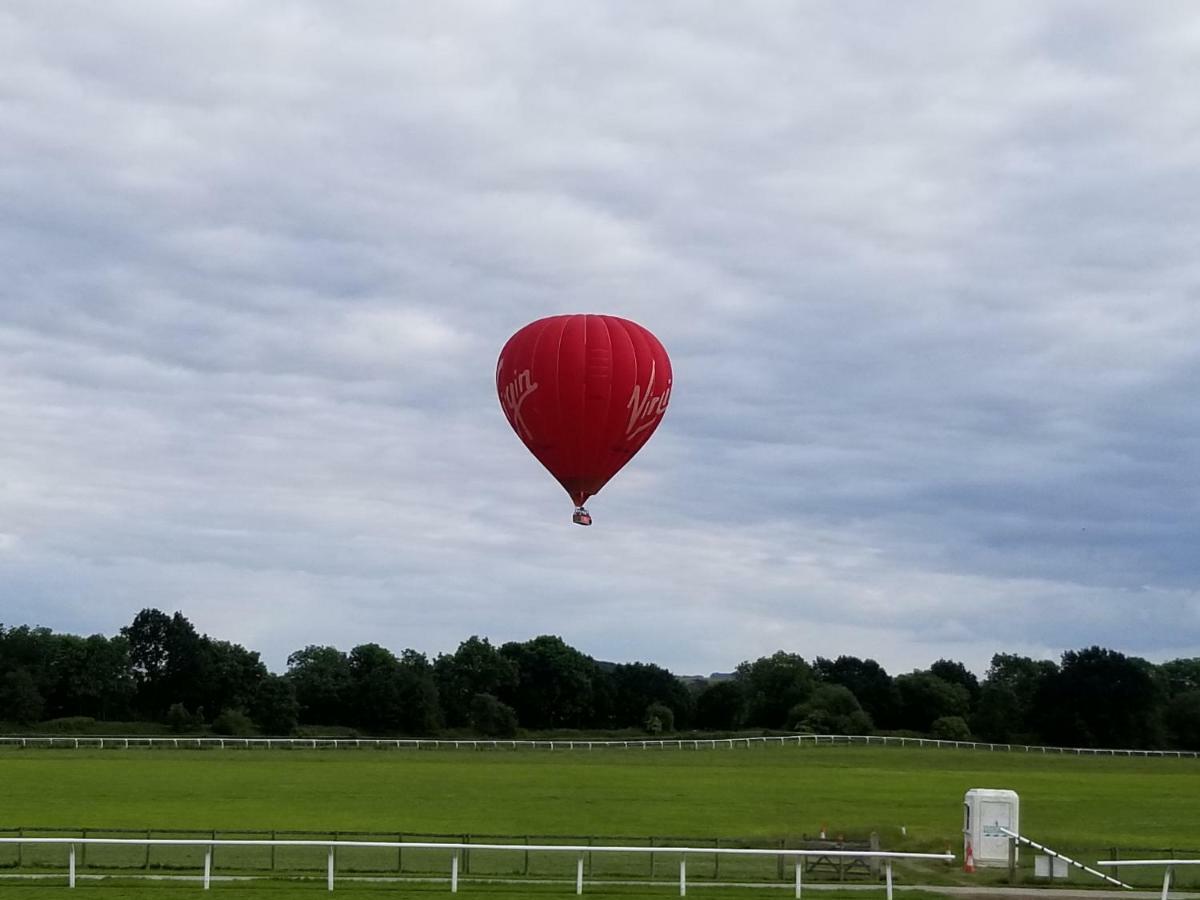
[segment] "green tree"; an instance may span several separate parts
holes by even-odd
[[[1045,681],[1057,673],[1057,665],[1049,660],[1037,660],[1012,654],[995,654],[981,686],[979,699],[971,719],[972,729],[985,740],[1006,743],[1034,743],[1040,740],[1038,732],[1037,699]]]
[[[474,732],[485,737],[513,737],[517,733],[518,721],[515,711],[491,694],[481,693],[473,697],[470,705],[469,724]]]
[[[221,711],[212,723],[212,730],[215,734],[225,736],[250,736],[255,734],[254,723],[244,711],[236,709],[226,709]]]
[[[654,734],[672,733],[675,729],[674,714],[670,706],[658,702],[653,702],[647,706],[643,713],[642,727],[648,732]]]
[[[901,715],[901,702],[899,692],[892,677],[873,659],[864,660],[851,656],[839,656],[835,661],[818,657],[814,663],[814,673],[820,682],[842,685],[850,690],[874,724],[881,728],[897,728]]]
[[[1183,693],[1200,690],[1200,657],[1195,658],[1180,658],[1163,663],[1156,668],[1163,690],[1168,698]]]
[[[874,728],[869,715],[862,708],[854,694],[844,685],[825,683],[817,686],[808,700],[794,707],[789,714],[792,730],[823,734],[871,734]]]
[[[614,693],[613,712],[614,724],[618,727],[637,727],[644,724],[647,706],[659,704],[671,710],[672,731],[676,726],[686,728],[691,724],[694,707],[694,699],[687,687],[672,673],[658,665],[636,662],[631,664],[618,664],[614,666],[610,675]]]
[[[470,722],[475,699],[479,695],[497,696],[511,694],[516,687],[518,679],[517,667],[513,661],[500,653],[487,639],[473,636],[461,643],[453,655],[442,654],[435,659],[433,669],[439,697],[447,725],[457,728]]]
[[[736,669],[735,678],[742,686],[748,701],[747,723],[766,728],[785,728],[790,724],[787,720],[790,709],[807,700],[816,684],[812,669],[800,655],[779,651],[771,656],[741,663]]]
[[[203,684],[202,662],[203,642],[191,623],[179,611],[170,616],[156,609],[143,609],[121,633],[128,643],[128,651],[136,688],[136,704],[143,714],[152,719],[161,719],[172,702],[183,702],[191,708],[200,706],[197,695]]]
[[[896,682],[902,701],[901,724],[903,728],[924,732],[928,732],[936,719],[948,716],[965,717],[969,711],[969,695],[966,688],[959,684],[950,683],[928,671],[916,671],[896,677]]]
[[[299,707],[299,720],[304,723],[326,725],[348,725],[354,723],[356,716],[353,700],[353,677],[349,657],[335,647],[310,645],[291,654],[287,659],[288,669],[286,676],[293,686]]]
[[[963,663],[946,659],[939,659],[930,666],[929,671],[934,675],[951,684],[959,684],[965,688],[969,697],[970,708],[974,708],[980,693],[980,684],[976,676],[966,668]]]
[[[300,708],[293,683],[287,677],[270,674],[258,682],[254,695],[249,702],[249,714],[262,732],[272,736],[287,736],[293,733],[298,725]]]
[[[1058,672],[1044,683],[1037,701],[1046,739],[1060,745],[1112,748],[1148,748],[1160,746],[1164,738],[1162,719],[1162,693],[1152,665],[1143,659],[1127,656],[1115,651],[1094,646],[1083,650],[1065,652]]]
[[[244,710],[250,707],[262,683],[269,675],[257,651],[250,651],[240,645],[222,640],[214,640],[205,635],[198,642],[198,657],[196,663],[196,682],[186,694],[193,708],[212,710],[231,708]]]
[[[711,731],[736,731],[744,726],[746,719],[748,704],[742,684],[736,680],[709,681],[697,695],[695,705],[695,723],[697,727]]]
[[[563,642],[560,637],[544,635],[522,643],[508,642],[499,651],[516,666],[518,678],[515,688],[500,697],[516,710],[519,720],[525,728],[538,729],[590,727],[594,721],[594,682],[601,677],[595,660]]]
[[[31,673],[25,667],[10,670],[0,678],[0,720],[12,721],[21,724],[30,724],[41,720],[44,707],[44,700]]]
[[[933,721],[930,730],[933,737],[941,740],[962,741],[971,741],[971,732],[966,720],[960,716],[943,716]]]
[[[1164,718],[1170,733],[1173,745],[1182,750],[1200,751],[1200,689],[1178,693],[1169,700],[1166,707]]]
[[[429,734],[440,727],[441,719],[432,667],[424,655],[411,650],[405,650],[400,658],[376,644],[366,644],[352,648],[349,659],[352,680],[356,725],[381,733]]]

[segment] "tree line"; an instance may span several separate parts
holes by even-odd
[[[433,659],[415,650],[392,651],[372,642],[348,650],[314,644],[290,654],[284,674],[270,673],[256,651],[199,633],[183,615],[146,608],[115,636],[80,637],[31,626],[0,627],[0,722],[21,726],[80,717],[99,721],[155,723],[180,733],[289,735],[301,729],[341,729],[374,735],[470,734],[492,738],[555,730],[730,733],[759,729],[833,734],[910,734],[964,740],[1088,747],[1200,749],[1200,657],[1156,664],[1097,646],[1064,653],[1059,662],[998,653],[981,681],[960,662],[940,658],[925,669],[892,676],[874,660],[847,656],[809,660],[785,651],[739,664],[730,675],[682,679],[654,663],[615,664],[598,661],[549,634],[496,646],[476,635]]]

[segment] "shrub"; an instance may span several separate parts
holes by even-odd
[[[960,716],[943,716],[933,721],[931,728],[931,733],[934,738],[943,740],[966,741],[971,740],[971,733],[967,722]]]
[[[664,704],[655,702],[647,706],[643,720],[645,729],[652,734],[669,733],[675,731],[674,714],[672,709]]]
[[[212,730],[214,734],[226,736],[249,736],[255,733],[254,723],[243,711],[236,709],[224,709],[212,723]]]

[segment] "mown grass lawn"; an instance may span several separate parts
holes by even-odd
[[[877,830],[885,850],[959,850],[962,795],[971,787],[1012,788],[1022,797],[1022,832],[1089,863],[1108,855],[1110,849],[1200,848],[1200,760],[1086,757],[938,749],[794,745],[712,750],[477,751],[299,750],[0,750],[0,827],[180,829],[229,832],[241,830],[357,831],[524,836],[621,836],[683,839],[744,838],[765,846],[820,831],[860,838]],[[375,896],[449,892],[444,886],[354,886],[347,883],[338,896]],[[220,893],[245,898],[281,896],[278,884],[247,886],[220,884]],[[4,883],[4,894],[39,899],[46,885]],[[178,896],[179,884],[137,887],[137,897]],[[75,896],[118,897],[108,883],[81,887]],[[323,883],[290,885],[295,891],[323,890]],[[487,893],[509,889],[464,885],[463,890]],[[669,896],[654,887],[647,896]]]

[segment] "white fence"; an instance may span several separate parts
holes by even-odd
[[[336,848],[409,849],[450,851],[450,889],[453,894],[458,892],[460,852],[481,850],[510,851],[523,854],[531,851],[573,854],[577,857],[575,893],[582,894],[584,883],[584,860],[588,854],[609,853],[679,855],[679,896],[687,896],[687,855],[729,855],[783,857],[795,859],[795,896],[800,899],[802,890],[802,859],[806,857],[852,857],[856,859],[878,859],[884,862],[887,900],[893,899],[893,862],[897,860],[936,860],[951,862],[956,858],[950,853],[940,854],[845,850],[813,850],[783,849],[561,845],[353,841],[193,839],[87,838],[53,837],[0,837],[0,844],[37,845],[69,845],[68,886],[74,888],[76,884],[76,846],[84,845],[186,846],[206,849],[202,881],[205,891],[211,887],[213,847],[303,847],[327,849],[327,889],[334,891]]]
[[[98,749],[126,749],[140,747],[188,749],[302,749],[489,750],[543,750],[552,751],[617,749],[632,750],[684,750],[748,748],[772,744],[786,745],[819,744],[967,749],[980,751],[1102,756],[1200,758],[1200,752],[1155,750],[1080,748],[946,740],[930,738],[858,735],[803,734],[722,738],[643,739],[621,740],[544,740],[343,738],[83,736],[0,736],[0,747]]]
[[[1099,861],[1096,865],[1113,867],[1130,866],[1165,866],[1165,871],[1161,894],[1161,900],[1168,900],[1169,890],[1171,885],[1174,868],[1180,866],[1200,865],[1200,859],[1161,859],[1155,860],[1139,859],[1137,860],[1111,860]]]

